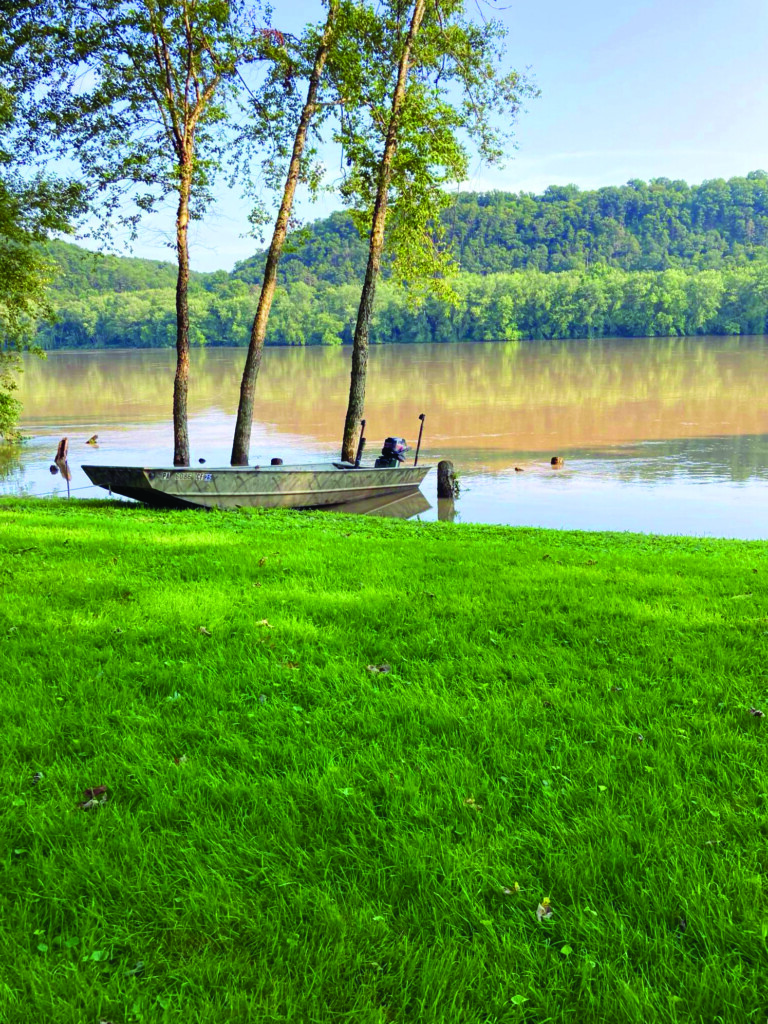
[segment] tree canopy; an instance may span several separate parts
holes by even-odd
[[[81,209],[81,191],[77,185],[43,176],[24,176],[15,157],[12,138],[16,125],[15,96],[0,82],[0,438],[13,441],[17,436],[16,424],[20,406],[14,395],[19,366],[18,353],[24,349],[35,349],[34,341],[36,328],[40,320],[50,318],[52,311],[47,300],[46,287],[54,267],[44,254],[42,244],[51,232],[61,232],[69,230],[69,218]]]

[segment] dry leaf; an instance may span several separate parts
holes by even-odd
[[[287,661],[283,663],[283,667],[291,669],[296,669],[300,668],[300,664],[292,661]]]
[[[464,805],[465,805],[475,809],[482,809],[483,805],[477,804],[474,797],[470,797],[463,800]]]
[[[272,627],[270,623],[269,623],[267,619],[263,619],[256,622],[256,625],[271,629]]]
[[[266,556],[260,559],[257,566],[262,567],[266,562]]]
[[[679,932],[683,933],[686,931],[688,923],[686,918],[684,914],[680,918],[678,924]]]
[[[553,909],[551,905],[549,897],[544,897],[542,901],[539,905],[536,912],[537,919],[540,923],[544,919],[553,916]]]
[[[542,703],[544,707],[554,707],[554,705],[551,701],[545,700],[543,700]]]
[[[755,717],[764,717],[764,713],[763,711],[753,707],[749,708],[749,713]]]
[[[88,788],[84,790],[85,795],[89,797],[95,797],[100,796],[106,793],[107,789],[107,785],[102,785],[94,787]]]
[[[379,665],[368,665],[367,670],[372,673],[387,673],[391,671],[391,666],[387,663]]]
[[[611,688],[611,692],[622,692],[622,688],[620,687],[612,686]]]
[[[31,780],[31,785],[36,786],[43,778],[43,772],[36,772],[33,776]]]
[[[258,581],[254,583],[253,584],[254,587],[259,588],[262,586],[261,582],[258,582]]]
[[[515,882],[512,888],[507,887],[503,887],[502,891],[506,895],[510,895],[519,893],[520,889],[519,883]]]
[[[187,755],[182,755],[179,757],[174,757],[173,760],[176,765],[179,765],[187,763],[188,759]]]
[[[212,635],[211,631],[210,631],[204,626],[200,626],[199,628],[199,632],[203,635],[209,637],[213,636]]]

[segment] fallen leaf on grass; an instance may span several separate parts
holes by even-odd
[[[642,734],[637,734],[635,738],[637,743],[643,744],[642,743],[644,742],[644,738]]]
[[[368,665],[367,670],[372,673],[387,673],[391,671],[391,666],[387,663],[379,665]]]
[[[749,708],[749,713],[755,717],[764,717],[764,713],[763,711],[753,707]]]
[[[34,786],[38,784],[44,777],[42,772],[36,772],[33,776],[31,780],[31,785]]]
[[[254,583],[253,584],[254,587],[259,588],[262,586],[261,582],[258,582],[258,581]]]
[[[520,889],[519,883],[515,882],[512,888],[507,887],[503,887],[502,890],[503,894],[510,895],[519,893]]]
[[[622,692],[622,688],[620,687],[612,686],[611,688],[611,692]]]
[[[544,919],[553,916],[553,909],[551,905],[549,897],[544,897],[541,903],[538,905],[536,913],[537,919],[540,923]]]
[[[208,630],[205,626],[200,626],[199,628],[199,632],[203,635],[207,637],[211,637],[212,636],[212,632]]]
[[[687,929],[688,924],[687,919],[683,913],[680,918],[678,924],[678,928],[681,933],[684,933]]]
[[[258,565],[260,567],[262,567],[266,562],[266,555],[259,560]]]
[[[142,974],[145,969],[145,965],[143,961],[138,961],[133,968],[129,969],[127,972],[129,975],[138,976]]]
[[[465,805],[478,810],[482,808],[483,805],[477,804],[477,803],[474,797],[470,797],[463,800],[464,805]]]
[[[291,669],[296,669],[300,668],[300,664],[292,661],[287,661],[283,663],[283,667]]]
[[[268,620],[266,618],[256,622],[256,625],[271,629],[272,627]]]
[[[188,759],[187,755],[182,755],[179,757],[174,757],[173,760],[176,765],[181,765],[187,763]]]
[[[91,787],[84,790],[84,794],[88,799],[79,803],[78,808],[85,810],[91,810],[106,803],[108,799],[107,792],[107,788],[104,784],[96,787]]]
[[[543,700],[541,704],[545,707],[550,707],[548,708],[554,707],[554,706],[553,702],[547,700]]]

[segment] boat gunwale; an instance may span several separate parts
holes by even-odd
[[[142,473],[173,473],[174,475],[182,473],[206,474],[217,473],[277,473],[282,472],[297,473],[301,472],[320,473],[348,473],[365,471],[402,473],[407,471],[426,472],[435,467],[431,465],[384,467],[378,467],[366,465],[356,466],[339,466],[333,463],[317,463],[315,464],[293,464],[269,466],[242,466],[210,467],[204,466],[171,467],[163,466],[159,467],[82,464],[81,468],[86,472],[91,469],[99,471],[132,471]]]

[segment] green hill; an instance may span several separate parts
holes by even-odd
[[[585,269],[598,263],[626,270],[707,269],[764,258],[768,244],[768,173],[756,170],[744,178],[718,179],[691,186],[682,181],[655,179],[648,183],[635,180],[624,186],[582,191],[575,186],[550,186],[543,194],[513,193],[459,194],[444,219],[447,241],[461,270],[475,275],[529,269],[551,272]],[[291,236],[291,252],[285,256],[280,271],[282,280],[344,284],[363,279],[366,250],[347,213],[336,213]],[[233,276],[250,284],[260,281],[265,256],[260,253],[236,266]]]
[[[497,193],[460,195],[445,217],[446,235],[461,272],[456,279],[457,306],[451,309],[433,300],[417,311],[408,306],[404,292],[385,279],[379,288],[372,337],[373,343],[570,337],[764,333],[768,328],[768,174],[757,170],[744,178],[710,181],[697,186],[661,179],[584,192],[573,186],[548,188],[542,195]],[[58,241],[50,249],[61,269],[52,294],[59,322],[41,328],[39,342],[46,348],[159,347],[175,343],[175,266],[160,261],[97,255]],[[366,259],[366,246],[346,213],[338,212],[292,234],[280,268],[280,281],[268,335],[268,344],[300,345],[349,343]],[[259,252],[229,273],[193,274],[190,283],[191,340],[194,345],[246,345],[265,256]]]

